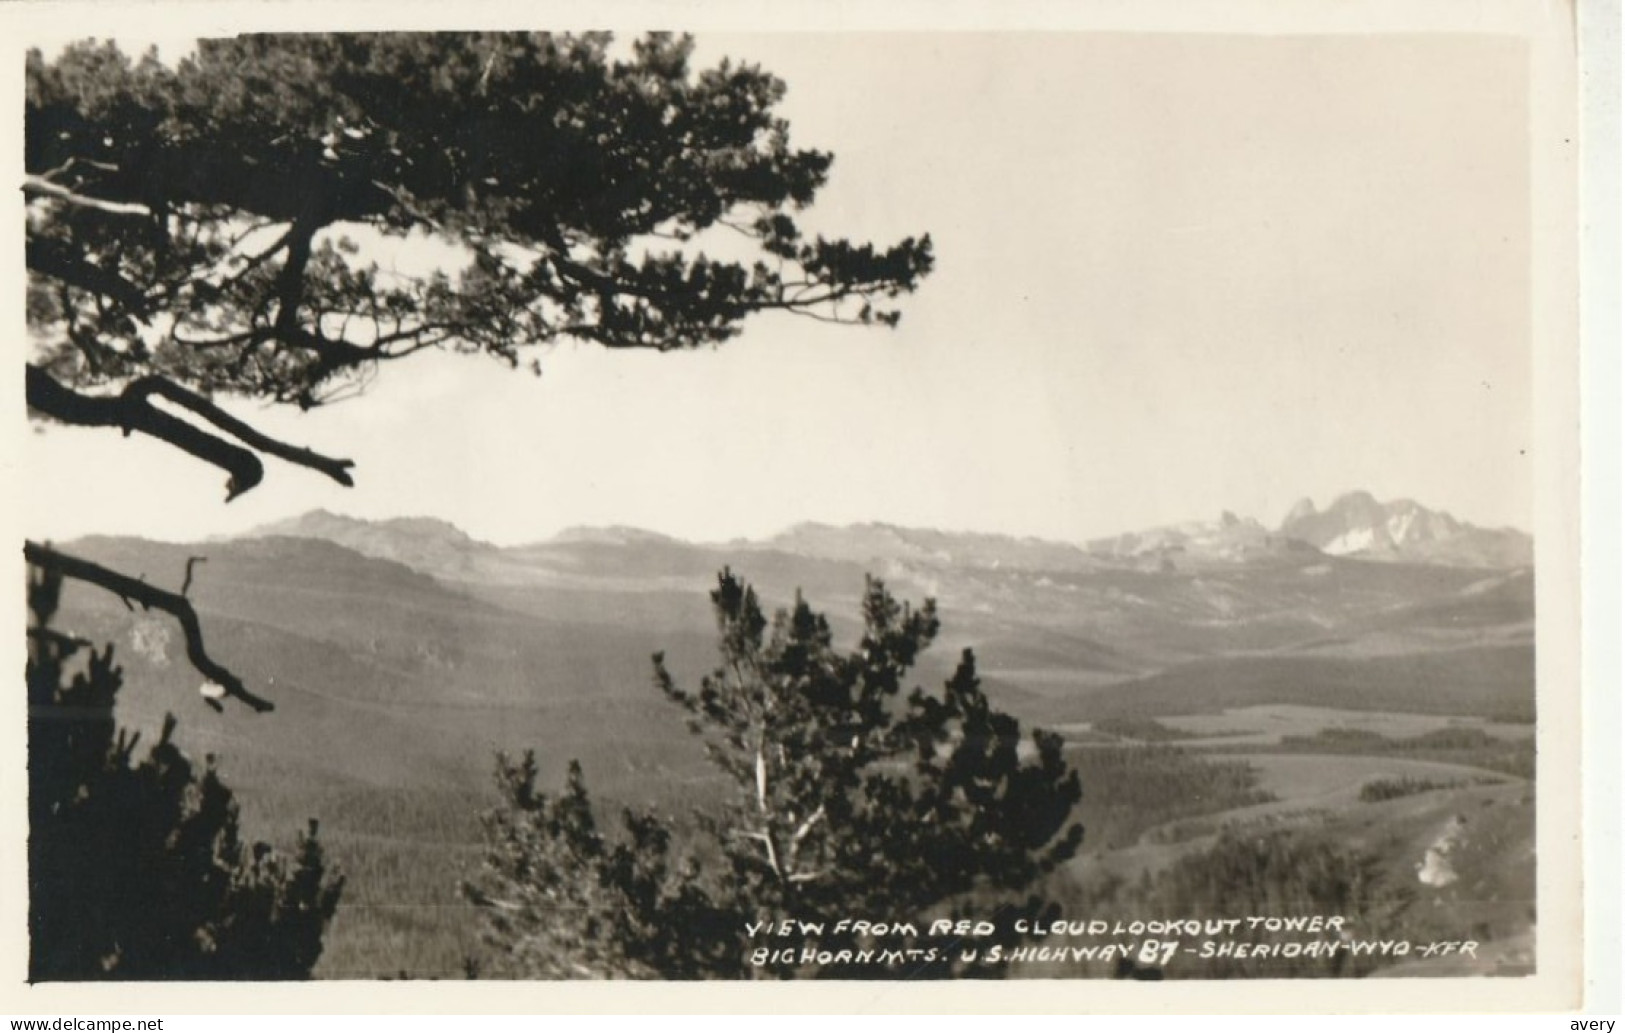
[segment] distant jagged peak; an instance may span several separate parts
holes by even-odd
[[[758,547],[814,558],[864,563],[879,559],[925,565],[962,565],[966,567],[1084,569],[1092,565],[1084,549],[1066,542],[979,531],[948,531],[930,528],[908,527],[877,521],[841,525],[806,520],[758,543]]]
[[[391,517],[378,522],[384,526],[396,529],[436,534],[469,542],[478,541],[455,524],[441,518],[425,516]]]
[[[558,545],[579,544],[626,545],[633,544],[683,544],[680,540],[662,533],[642,528],[626,525],[589,526],[584,525],[573,525],[560,531],[545,542]]]
[[[363,534],[396,533],[422,538],[435,538],[468,545],[482,544],[451,522],[441,518],[426,516],[402,516],[372,520],[333,512],[323,508],[317,508],[296,516],[258,526],[244,533],[243,537],[263,537],[274,536],[330,538],[340,534]]]
[[[244,537],[256,537],[282,534],[317,527],[324,527],[361,522],[354,518],[334,513],[324,508],[317,508],[298,515],[256,526],[244,533]]]
[[[982,531],[943,530],[935,527],[906,526],[882,521],[866,521],[847,524],[837,524],[815,521],[802,521],[765,540],[766,544],[795,540],[799,538],[869,538],[886,537],[899,541],[916,542],[936,542],[969,541],[988,543],[1005,543],[1027,546],[1051,546],[1063,548],[1076,548],[1067,542],[1034,536]]]
[[[1356,507],[1380,506],[1381,505],[1371,491],[1363,489],[1354,489],[1343,493],[1336,498],[1328,508],[1333,509]]]
[[[879,521],[868,521],[841,525],[816,521],[802,521],[781,532],[766,539],[765,544],[774,545],[818,544],[864,544],[887,543],[895,545],[915,544],[924,539],[949,537],[944,532],[920,528],[907,528]]]
[[[280,536],[285,537],[328,538],[335,533],[351,532],[372,526],[369,521],[330,511],[324,508],[317,508],[298,515],[256,526],[242,533],[239,537],[252,538]]]
[[[1355,490],[1339,495],[1327,508],[1321,516],[1331,516],[1349,520],[1384,520],[1389,513],[1389,506],[1396,503],[1386,504],[1379,502],[1373,494],[1365,490]],[[1396,500],[1400,502],[1408,502],[1411,500]]]
[[[775,539],[784,539],[810,535],[890,535],[901,537],[924,534],[935,535],[945,533],[927,528],[907,527],[877,520],[861,521],[842,524],[812,520],[798,522],[773,537]]]
[[[1294,505],[1283,520],[1281,528],[1284,533],[1296,525],[1308,523],[1324,526],[1333,523],[1351,526],[1392,522],[1396,520],[1429,521],[1453,527],[1467,526],[1446,511],[1432,509],[1408,497],[1380,501],[1369,491],[1361,489],[1346,492],[1338,496],[1323,510],[1318,510],[1311,499],[1306,497]]]
[[[1460,566],[1507,567],[1525,566],[1532,562],[1532,542],[1528,535],[1512,529],[1483,529],[1405,497],[1380,503],[1369,491],[1357,490],[1341,495],[1324,510],[1318,511],[1306,500],[1294,506],[1282,524],[1280,534],[1302,540],[1329,554],[1361,558],[1436,563]]]
[[[1311,517],[1318,512],[1312,499],[1306,496],[1300,499],[1289,509],[1282,522],[1283,526]]]
[[[1286,547],[1255,518],[1239,516],[1231,510],[1223,510],[1216,519],[1186,521],[1089,541],[1088,548],[1092,555],[1148,565],[1148,569],[1223,566],[1276,559]]]

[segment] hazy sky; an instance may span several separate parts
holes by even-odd
[[[264,485],[226,506],[221,473],[152,441],[57,428],[31,432],[24,454],[26,532],[61,539],[96,530],[181,539],[234,531],[318,506],[362,516],[439,515],[492,542],[539,540],[570,524],[630,524],[706,541],[768,534],[800,520],[885,522],[1081,539],[1233,511],[1274,525],[1302,495],[1323,504],[1346,489],[1413,498],[1479,524],[1531,526],[1528,55],[1520,41],[1493,37],[1285,37],[1049,34],[702,37],[700,61],[728,55],[757,61],[786,79],[793,142],[836,152],[832,181],[806,220],[819,230],[882,242],[929,230],[939,268],[910,299],[898,330],[840,328],[786,317],[760,319],[722,349],[659,356],[564,346],[543,354],[540,380],[484,360],[425,355],[384,369],[367,396],[307,414],[250,404],[236,408],[266,431],[357,462],[355,489],[270,461]]]

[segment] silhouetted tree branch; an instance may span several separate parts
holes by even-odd
[[[24,194],[53,197],[73,205],[87,207],[112,214],[151,218],[153,213],[150,208],[143,204],[110,201],[92,196],[79,194],[42,176],[29,175],[24,178]]]
[[[183,597],[188,596],[193,577],[195,565],[207,561],[207,557],[201,556],[190,556],[186,559],[184,580],[179,594]]]
[[[198,617],[190,602],[182,595],[157,588],[145,582],[30,541],[25,543],[25,560],[37,569],[98,586],[114,594],[127,604],[138,603],[144,608],[161,610],[174,617],[182,629],[188,659],[197,670],[222,688],[225,694],[238,699],[256,711],[265,712],[275,708],[271,702],[247,690],[240,678],[209,656],[204,645]],[[217,701],[204,697],[211,706],[221,709]]]
[[[227,501],[255,487],[263,478],[263,465],[253,451],[233,444],[150,404],[153,395],[185,408],[259,451],[320,472],[348,487],[354,484],[348,471],[353,461],[329,457],[273,439],[233,416],[200,395],[160,376],[146,376],[132,382],[116,396],[90,396],[67,389],[42,368],[28,363],[26,370],[27,403],[36,411],[69,424],[79,426],[116,426],[127,432],[140,431],[164,441],[229,473]]]
[[[617,49],[606,33],[368,33],[263,35],[201,41],[188,58],[168,67],[153,52],[134,60],[113,43],[79,42],[49,59],[37,49],[27,55],[24,146],[30,411],[72,425],[144,432],[228,473],[227,501],[261,482],[266,454],[319,472],[348,487],[352,463],[268,438],[208,400],[227,395],[311,407],[358,391],[381,364],[431,348],[487,355],[517,367],[528,350],[575,338],[611,348],[682,349],[728,342],[754,314],[777,312],[854,325],[895,325],[895,300],[913,291],[934,266],[929,235],[878,245],[805,233],[795,220],[825,185],[833,156],[791,146],[789,125],[777,112],[786,84],[757,66],[729,61],[695,69],[692,39],[655,33]],[[416,238],[443,248],[437,268],[412,272],[381,268],[369,241]],[[710,258],[704,233],[725,229],[751,245]]]
[[[794,219],[825,184],[832,156],[790,146],[788,125],[776,112],[785,84],[757,67],[729,62],[696,70],[689,39],[655,33],[616,57],[607,34],[307,34],[199,41],[196,54],[170,68],[152,56],[134,61],[112,44],[77,44],[51,60],[32,52],[28,59],[25,152],[30,321],[42,365],[70,389],[115,388],[153,372],[200,392],[224,391],[310,407],[337,396],[376,365],[434,345],[517,363],[523,349],[573,337],[613,348],[686,349],[730,340],[753,313],[779,312],[862,326],[895,323],[891,301],[913,290],[934,264],[928,236],[881,246],[804,234]],[[445,246],[442,269],[428,273],[383,272],[346,233],[361,227],[383,237],[431,236]],[[700,234],[721,226],[754,244],[754,257],[708,258]]]
[[[323,940],[341,898],[345,879],[325,859],[314,818],[289,853],[246,837],[235,793],[223,782],[213,754],[199,764],[188,758],[176,742],[176,719],[166,714],[155,744],[138,756],[141,733],[118,727],[114,714],[124,678],[111,645],[100,648],[51,628],[63,580],[57,572],[33,569],[28,580],[29,636],[26,671],[28,699],[28,979],[32,981],[183,980],[280,980],[309,978],[322,954]]]

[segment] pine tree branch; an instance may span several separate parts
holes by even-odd
[[[133,382],[118,396],[90,396],[71,391],[38,366],[26,365],[26,389],[29,408],[74,426],[116,426],[125,432],[140,431],[172,445],[229,473],[227,501],[255,487],[263,478],[264,466],[252,449],[322,473],[347,487],[354,484],[348,470],[354,462],[330,457],[268,437],[196,393],[162,377],[148,376]],[[150,399],[154,394],[191,411],[250,447],[246,449],[152,405]]]
[[[152,209],[145,204],[113,201],[77,193],[68,188],[37,175],[25,175],[23,191],[27,194],[53,197],[76,206],[91,208],[112,214],[125,215],[150,218],[153,214]]]
[[[187,657],[195,669],[223,689],[225,694],[238,699],[257,712],[266,712],[275,708],[271,702],[248,691],[239,677],[209,656],[203,642],[199,619],[190,602],[183,596],[157,588],[145,582],[27,540],[24,550],[26,562],[38,569],[98,586],[117,596],[128,605],[134,602],[149,610],[156,609],[168,613],[180,624],[186,645]]]
[[[798,851],[801,843],[811,831],[815,825],[824,819],[826,815],[826,807],[821,803],[816,809],[799,827],[793,834],[790,841],[793,859]]]
[[[183,598],[188,596],[196,563],[207,562],[207,557],[201,556],[188,556],[185,566],[185,574],[180,594]]]
[[[135,381],[124,392],[131,397],[155,394],[202,417],[251,448],[293,464],[317,471],[346,487],[354,487],[354,481],[348,471],[354,464],[352,460],[324,456],[309,449],[289,444],[270,437],[226,412],[204,397],[162,377],[150,376]]]
[[[774,876],[783,881],[786,877],[780,866],[775,845],[771,833],[767,831],[745,830],[734,830],[734,834],[743,838],[758,840],[764,845],[765,859]]]
[[[101,397],[80,394],[64,386],[39,367],[28,364],[26,370],[27,405],[38,412],[75,426],[117,426],[126,433],[140,431],[172,445],[227,472],[227,501],[256,486],[263,478],[263,464],[252,452],[222,439],[151,405],[143,393]]]
[[[26,243],[25,257],[27,269],[58,282],[109,299],[130,313],[142,313],[148,310],[151,301],[141,288],[117,273],[87,260],[80,250],[65,246],[62,242],[43,237],[30,235]]]

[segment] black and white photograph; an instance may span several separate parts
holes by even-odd
[[[15,327],[24,343],[26,418],[12,462],[26,592],[26,785],[9,795],[18,984],[350,982],[570,983],[893,982],[944,988],[1019,983],[1077,1007],[1135,983],[1298,988],[1309,1005],[1406,992],[1512,1009],[1576,1007],[1581,963],[1578,618],[1575,197],[1560,138],[1574,133],[1573,70],[1544,60],[1550,28],[1511,3],[1505,20],[1387,32],[1205,25],[746,27],[678,16],[604,30],[536,24],[312,25],[58,16],[12,44],[23,65]]]

